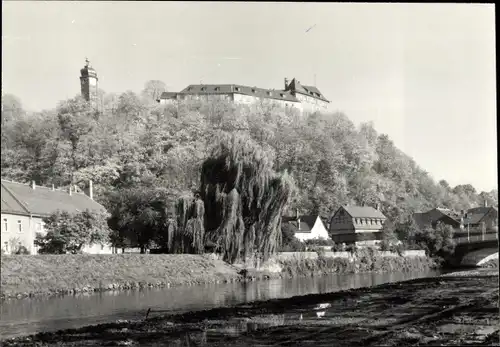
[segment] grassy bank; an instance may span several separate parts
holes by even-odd
[[[403,257],[377,257],[369,256],[362,256],[351,262],[349,259],[337,258],[328,258],[320,257],[317,259],[297,259],[281,261],[283,267],[282,272],[291,276],[306,276],[312,273],[319,275],[333,273],[341,273],[345,274],[352,273],[375,272],[387,272],[398,271],[402,272],[419,271],[424,271],[430,268],[435,268],[438,266],[432,259],[424,257],[409,258]]]
[[[272,261],[272,266],[264,266],[259,269],[248,269],[241,272],[241,267],[232,266],[209,255],[167,254],[150,255],[128,254],[102,255],[48,255],[26,256],[2,256],[1,271],[1,285],[0,294],[2,298],[21,298],[44,294],[72,294],[82,292],[129,289],[148,287],[164,287],[189,284],[198,284],[247,280],[258,280],[276,278],[321,275],[336,273],[342,274],[368,272],[417,271],[429,269],[438,266],[430,258],[380,257],[367,253],[359,253],[355,259],[329,258],[278,260]]]
[[[93,291],[160,286],[170,286],[186,284],[196,284],[238,280],[241,277],[235,267],[206,255],[165,255],[114,254],[116,255],[64,255],[8,256],[2,255],[1,262],[1,298],[28,296],[42,294],[70,294],[83,291]]]

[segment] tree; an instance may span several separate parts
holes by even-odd
[[[176,220],[171,220],[168,224],[166,242],[169,253],[187,253],[202,254],[205,249],[205,236],[204,217],[205,213],[203,201],[198,196],[184,195],[179,198],[175,206],[175,212]]]
[[[205,222],[209,240],[216,244],[221,250],[224,260],[233,263],[238,259],[244,259],[255,252],[261,255],[264,260],[274,253],[279,245],[281,236],[281,222],[282,212],[290,197],[294,186],[293,181],[287,173],[277,173],[272,170],[273,163],[272,158],[266,153],[252,140],[246,136],[234,135],[223,136],[209,157],[202,165],[200,193],[205,205]]]
[[[110,230],[107,224],[108,213],[104,212],[97,212],[85,210],[85,211],[73,214],[57,211],[44,219],[45,227],[47,231],[46,235],[37,234],[35,244],[40,247],[39,252],[52,254],[79,253],[85,245],[102,244],[108,243]]]
[[[380,249],[383,251],[388,251],[392,249],[398,242],[399,241],[397,235],[395,231],[395,227],[391,221],[387,220],[384,225],[382,229],[382,239],[380,245]]]
[[[415,234],[415,243],[420,247],[426,251],[428,255],[435,257],[444,258],[454,253],[455,243],[453,238],[454,228],[449,225],[439,222],[434,230],[429,226],[420,231]]]
[[[80,165],[77,154],[82,138],[93,130],[99,114],[89,106],[91,105],[81,97],[76,97],[76,98],[65,101],[60,104],[58,108],[58,119],[62,137],[62,138],[70,142],[71,148],[71,154],[72,166],[70,176],[71,174],[71,182],[74,182],[73,178],[74,172],[80,168]]]
[[[142,92],[142,94],[149,102],[156,103],[158,99],[159,100],[162,93],[167,91],[165,83],[159,80],[150,80],[145,83],[144,88]]]
[[[109,225],[113,232],[112,237],[113,245],[117,247],[139,247],[144,254],[148,249],[158,244],[158,238],[165,229],[167,225],[167,218],[166,211],[171,198],[164,189],[156,188],[152,187],[148,188],[132,188],[118,190],[110,194],[108,198],[108,204],[111,208],[110,210],[111,216],[109,220]]]

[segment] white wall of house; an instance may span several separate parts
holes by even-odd
[[[91,254],[113,254],[113,248],[109,245],[105,245],[93,244],[95,245],[88,246],[84,246],[82,250],[82,253]]]
[[[38,248],[34,244],[37,233],[45,234],[46,232],[43,221],[41,217],[34,217],[3,213],[1,215],[1,224],[0,239],[1,247],[6,254],[11,254],[18,249],[19,246],[24,246],[28,250],[30,254],[38,254]],[[89,254],[113,254],[111,245],[93,245],[91,246],[85,246],[82,251]]]
[[[320,238],[324,239],[328,239],[330,238],[328,234],[328,232],[320,218],[318,216],[315,221],[314,225],[311,230],[310,232],[296,232],[295,235],[296,238],[303,242],[304,241],[312,239],[316,239]]]
[[[36,232],[43,232],[43,222],[41,218],[5,213],[1,213],[1,228],[0,237],[1,247],[6,254],[10,254],[20,246],[24,246],[32,254],[36,254],[36,249],[34,243]]]

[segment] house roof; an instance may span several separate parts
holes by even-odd
[[[418,226],[418,227],[423,229],[424,228],[428,226],[430,227],[432,224],[432,220],[428,213],[414,213],[412,216],[415,222]]]
[[[468,210],[467,211],[467,217],[464,221],[464,223],[469,224],[476,224],[480,223],[483,218],[492,210],[496,211],[497,210],[493,207],[475,207],[477,208],[472,208]]]
[[[73,192],[71,196],[68,191],[60,190],[52,190],[51,188],[36,186],[35,189],[28,185],[5,180],[1,180],[1,213],[12,213],[26,215],[46,216],[58,210],[71,213],[88,210],[95,211],[105,211],[104,207],[84,194]]]
[[[460,222],[461,218],[461,215],[458,213],[452,210],[444,208],[436,208],[436,210],[449,217],[457,221],[458,222]]]
[[[303,215],[305,216],[300,216],[300,228],[296,217],[283,217],[282,220],[284,223],[288,223],[290,225],[291,229],[294,233],[310,233],[312,230],[316,221],[318,216],[314,215]],[[323,222],[320,217],[321,224]]]
[[[386,217],[378,210],[372,207],[368,206],[361,206],[345,205],[341,207],[352,217],[355,218],[379,218],[386,219]]]

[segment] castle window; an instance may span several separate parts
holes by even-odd
[[[8,222],[6,218],[4,218],[3,221],[2,227],[2,231],[7,232],[8,232]]]

